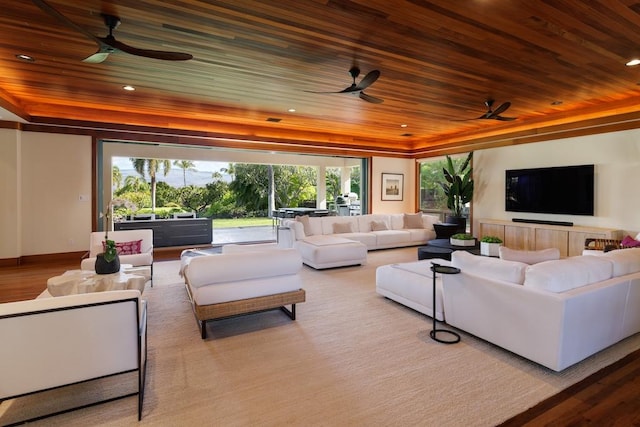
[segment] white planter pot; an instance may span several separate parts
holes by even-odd
[[[466,240],[462,240],[451,238],[450,239],[450,244],[456,246],[474,246],[476,243],[475,239]]]
[[[488,256],[498,257],[499,255],[499,247],[503,245],[500,243],[491,243],[481,242],[480,245],[481,255]]]

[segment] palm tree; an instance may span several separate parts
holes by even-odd
[[[113,166],[112,169],[112,181],[116,191],[120,189],[122,186],[123,177],[121,172],[118,166]]]
[[[184,185],[182,186],[186,187],[186,172],[187,170],[192,171],[196,171],[194,162],[189,160],[174,160],[173,164],[183,170],[183,179]]]
[[[162,167],[164,176],[166,176],[170,170],[171,166],[170,160],[148,159],[144,159],[130,158],[135,170],[144,178],[146,177],[146,173],[148,173],[150,178],[151,194],[152,212],[155,212],[156,204],[156,175],[161,165]]]

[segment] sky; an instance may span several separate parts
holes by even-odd
[[[200,161],[194,161],[195,169],[202,172],[204,171],[209,172],[218,171],[222,168],[228,167],[229,162],[222,162]],[[133,169],[133,166],[131,162],[128,157],[113,157],[112,161],[114,166],[118,166],[119,170],[126,170]]]

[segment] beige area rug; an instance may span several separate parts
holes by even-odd
[[[209,325],[209,339],[202,341],[179,273],[179,261],[156,262],[154,288],[147,288],[144,295],[149,300],[149,362],[142,422],[137,421],[136,397],[132,397],[47,419],[33,424],[45,426],[202,426],[492,426],[517,414],[639,348],[640,333],[560,373],[556,373],[464,333],[459,344],[445,346],[427,338],[432,320],[375,293],[375,270],[379,265],[416,260],[416,248],[370,252],[367,266],[318,271],[305,267],[302,272],[308,301],[298,305],[298,321],[292,322],[279,310],[215,322]],[[0,425],[13,417],[34,412],[39,398],[3,402],[0,408]],[[96,386],[96,392],[86,388],[82,395],[105,394],[105,390]]]

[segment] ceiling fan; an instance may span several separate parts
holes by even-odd
[[[502,121],[511,121],[516,119],[516,117],[506,117],[499,115],[510,107],[511,103],[509,102],[504,102],[494,110],[491,109],[495,101],[492,99],[487,99],[484,104],[488,108],[487,112],[480,116],[474,119],[469,120],[486,119],[490,119]]]
[[[188,60],[193,58],[192,54],[178,52],[162,51],[136,48],[119,41],[113,35],[113,30],[118,27],[121,21],[117,16],[106,14],[101,14],[105,24],[109,30],[109,34],[105,37],[98,37],[73,22],[43,0],[32,0],[37,6],[63,23],[88,37],[96,42],[98,46],[98,50],[93,54],[83,60],[84,62],[93,63],[99,63],[104,61],[111,53],[122,52],[137,56],[163,60],[179,61]]]
[[[381,74],[379,70],[373,70],[366,74],[364,78],[358,83],[355,82],[360,73],[360,69],[356,66],[352,66],[349,71],[349,72],[354,82],[348,87],[340,91],[328,92],[323,92],[305,91],[309,93],[348,93],[359,96],[363,100],[372,103],[379,104],[384,102],[382,99],[368,95],[363,91],[370,86],[379,78]]]

